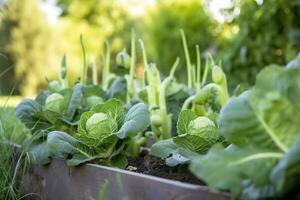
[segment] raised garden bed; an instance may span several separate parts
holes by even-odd
[[[91,197],[97,198],[99,192],[107,180],[108,184],[107,190],[105,194],[105,199],[119,199],[138,200],[142,199],[149,200],[160,200],[158,199],[167,200],[228,200],[234,198],[227,194],[223,193],[219,193],[212,190],[205,186],[185,183],[128,171],[94,164],[85,164],[77,167],[71,168],[67,166],[64,160],[60,159],[55,159],[48,165],[32,165],[25,180],[25,193],[36,193],[33,199],[42,199],[53,200],[62,199],[66,200],[83,199],[87,199]]]

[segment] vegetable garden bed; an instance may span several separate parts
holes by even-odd
[[[44,198],[55,199],[86,199],[88,195],[97,196],[98,190],[102,194],[107,190],[108,199],[124,198],[136,199],[229,199],[231,196],[211,191],[207,187],[168,180],[164,178],[199,184],[203,182],[211,188],[228,192],[234,196],[249,199],[287,199],[299,197],[297,188],[300,184],[300,156],[300,113],[300,55],[285,67],[270,66],[262,70],[257,76],[256,83],[250,88],[238,88],[230,95],[227,86],[227,80],[221,66],[217,65],[210,55],[206,59],[205,66],[202,73],[199,47],[196,45],[197,65],[191,65],[185,35],[181,30],[187,68],[187,84],[176,83],[175,72],[180,62],[177,57],[168,76],[163,80],[158,69],[153,63],[148,63],[143,42],[139,40],[145,68],[144,77],[136,78],[135,35],[132,31],[131,57],[124,51],[116,55],[116,63],[128,70],[128,74],[117,75],[110,72],[110,51],[107,43],[102,70],[102,83],[98,85],[97,66],[93,63],[93,80],[88,82],[88,66],[82,37],[80,38],[84,61],[81,81],[70,87],[67,77],[66,55],[62,58],[59,80],[50,82],[47,90],[42,91],[35,99],[24,99],[16,108],[16,115],[30,130],[33,136],[26,141],[26,151],[30,161],[34,164],[28,178],[27,191],[34,192],[34,186],[38,186],[38,191]],[[56,159],[57,157],[66,159],[66,164]],[[88,162],[102,165],[83,164]],[[151,145],[148,140],[154,140]],[[159,178],[147,175],[163,177]]]
[[[124,170],[93,164],[86,164],[75,168],[71,168],[67,166],[64,160],[58,159],[54,159],[51,164],[45,166],[37,165],[33,165],[30,169],[29,173],[26,178],[25,186],[25,193],[35,193],[39,195],[41,199],[53,200],[62,199],[68,200],[81,199],[87,199],[91,197],[97,198],[99,192],[105,188],[105,199],[112,199],[116,200],[120,199],[137,200],[143,199],[148,200],[158,199],[171,200],[194,200],[198,199],[205,200],[226,200],[233,199],[231,196],[223,193],[219,193],[211,190],[208,187],[174,181],[152,176],[140,174]]]

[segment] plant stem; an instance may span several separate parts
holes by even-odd
[[[108,84],[110,72],[110,46],[107,40],[105,42],[106,51],[105,54],[105,58],[104,62],[105,62],[102,73],[102,86],[104,90],[107,90],[108,86],[109,82]]]
[[[93,62],[93,84],[96,85],[98,84],[98,67],[96,61],[96,57]]]
[[[83,37],[81,33],[80,38],[80,42],[82,50],[83,56],[83,70],[81,76],[81,80],[80,80],[82,85],[88,84],[87,83],[87,76],[88,68],[87,64],[86,53],[85,48],[83,42]]]
[[[61,60],[60,72],[59,77],[60,82],[63,89],[68,87],[67,72],[66,56],[66,54],[64,54]]]
[[[196,90],[199,90],[201,86],[201,61],[200,52],[199,45],[196,45],[196,56],[197,60],[196,69]]]
[[[136,66],[135,67],[136,58],[135,41],[135,34],[134,30],[132,30],[131,35],[131,58],[130,69],[128,82],[127,89],[127,102],[129,102],[135,95],[134,82],[134,78]]]
[[[177,58],[174,64],[173,65],[169,75],[162,83],[159,88],[159,107],[161,115],[162,120],[162,124],[161,128],[162,136],[163,139],[167,139],[171,137],[171,119],[170,115],[167,114],[166,97],[165,92],[167,88],[170,84],[174,78],[175,72],[180,60],[178,57]]]
[[[183,30],[182,29],[180,30],[183,44],[185,55],[187,67],[187,82],[188,88],[192,88],[192,68],[190,58],[189,52],[188,50],[186,38]]]

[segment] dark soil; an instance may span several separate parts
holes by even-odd
[[[159,158],[149,155],[147,151],[142,151],[139,157],[135,158],[130,158],[128,161],[128,165],[126,168],[126,170],[144,174],[151,175],[163,178],[184,182],[203,185],[205,184],[191,174],[188,170],[186,165],[183,165],[174,167],[170,167],[166,166],[165,161]]]

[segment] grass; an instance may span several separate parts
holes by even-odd
[[[13,108],[17,106],[17,104],[19,104],[22,99],[22,97],[20,96],[0,96],[0,110],[2,106],[2,108]]]
[[[26,172],[27,162],[27,158],[26,160],[23,152],[18,157],[12,144],[17,144],[22,145],[22,144],[26,138],[29,138],[30,134],[29,130],[14,116],[14,107],[1,107],[0,110],[0,172],[0,200],[9,200],[22,199],[23,197],[18,187],[20,179],[19,175]],[[18,180],[16,179],[18,174]]]

